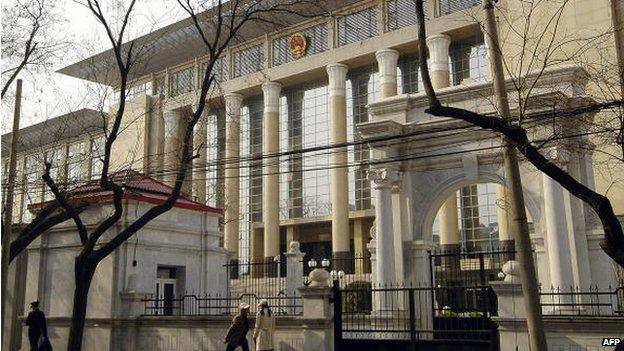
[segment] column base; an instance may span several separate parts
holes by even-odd
[[[346,274],[354,274],[354,257],[352,253],[348,251],[337,251],[332,253],[332,264],[331,269],[338,271],[342,270]]]

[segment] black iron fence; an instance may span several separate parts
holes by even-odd
[[[449,287],[456,286],[483,286],[487,285],[489,281],[500,280],[499,274],[502,270],[502,266],[508,261],[513,259],[515,255],[515,251],[503,250],[496,250],[494,251],[479,251],[475,252],[463,251],[459,251],[447,252],[443,251],[429,252],[431,271],[431,282],[433,286]]]
[[[238,313],[240,304],[245,303],[250,305],[250,312],[256,314],[258,302],[262,299],[266,299],[269,303],[273,312],[278,315],[300,315],[303,311],[303,307],[301,297],[280,295],[272,296],[259,297],[254,294],[242,294],[238,296],[224,295],[206,295],[202,297],[192,294],[188,294],[175,298],[163,298],[151,297],[142,300],[144,304],[144,316],[207,316],[234,315]]]
[[[620,284],[620,286],[616,288],[609,287],[605,289],[600,289],[596,286],[585,289],[581,289],[577,287],[572,287],[565,289],[560,288],[540,289],[541,304],[543,314],[547,315],[578,316],[624,316],[624,285]]]
[[[353,341],[372,340],[403,341],[409,344],[424,340],[451,341],[455,342],[472,341],[488,344],[497,341],[496,325],[492,322],[490,317],[496,314],[496,306],[493,292],[490,286],[438,287],[400,287],[338,288],[336,283],[334,301],[334,314],[341,317],[335,319],[335,337],[342,346],[354,346]],[[455,296],[455,301],[462,301],[461,306],[450,306],[444,303],[450,294]]]

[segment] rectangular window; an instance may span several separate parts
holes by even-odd
[[[376,7],[365,9],[355,13],[349,14],[339,17],[337,22],[338,26],[338,46],[341,46],[359,41],[376,36],[378,33],[377,25],[378,21]]]
[[[388,30],[393,31],[404,27],[411,26],[416,24],[416,8],[414,0],[391,0],[387,2],[387,22]],[[429,20],[429,9],[427,4],[425,1],[423,8],[426,20]]]
[[[214,83],[222,83],[228,79],[228,66],[226,57],[223,56],[216,59],[214,63],[212,73],[214,77]],[[199,78],[199,83],[201,86],[202,80],[203,82],[205,72],[207,68],[208,62],[201,62],[201,74]]]
[[[482,1],[480,0],[439,0],[438,2],[439,16],[446,15],[456,12],[466,10],[475,6],[481,5]]]
[[[166,91],[165,75],[160,75],[155,78],[154,83],[154,94],[157,95],[164,95]]]
[[[207,121],[207,132],[208,138],[206,142],[207,166],[206,180],[207,190],[207,204],[214,207],[222,207],[223,201],[224,177],[224,167],[233,167],[234,164],[222,164],[217,161],[224,159],[225,143],[225,124],[224,111],[217,111],[216,113],[208,116]]]
[[[22,202],[23,207],[22,210],[22,222],[28,222],[33,219],[32,215],[28,209],[28,205],[39,202],[39,197],[40,193],[38,190],[41,184],[39,180],[40,175],[38,169],[41,164],[40,159],[37,155],[30,155],[25,158],[24,169],[24,198]]]
[[[466,79],[474,81],[486,81],[488,77],[488,70],[486,56],[486,50],[482,35],[465,40],[453,42],[449,50],[449,54],[451,63],[452,85],[460,85]]]
[[[103,169],[102,159],[104,155],[105,139],[104,135],[96,138],[91,141],[91,171],[90,178],[93,179],[100,177]]]
[[[51,164],[50,172],[50,176],[56,183],[60,182],[60,177],[59,170],[61,166],[61,149],[53,149],[46,152],[45,157],[47,162]],[[44,188],[44,201],[53,200],[54,196],[49,188],[46,185]]]
[[[328,34],[327,25],[324,23],[305,29],[300,32],[306,38],[306,47],[305,56],[313,55],[327,50]],[[272,49],[272,65],[276,66],[290,62],[295,60],[289,49],[289,41],[291,36],[287,35],[273,40]]]
[[[172,73],[170,76],[170,96],[174,97],[191,91],[195,88],[194,79],[194,72],[193,67],[189,67],[180,71]]]
[[[152,83],[153,82],[149,81],[148,82],[140,83],[130,86],[127,90],[127,99],[133,99],[142,95],[147,94],[151,94],[152,92]]]
[[[236,78],[241,76],[259,71],[263,69],[265,61],[263,48],[263,44],[258,44],[238,51],[233,54],[233,77]]]
[[[79,141],[81,142],[76,142],[70,145],[68,149],[67,164],[67,171],[69,186],[78,185],[76,184],[85,179],[85,173],[83,167],[83,163],[86,157],[87,144],[83,141]]]

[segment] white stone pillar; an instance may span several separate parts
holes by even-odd
[[[224,94],[226,123],[225,157],[226,161],[225,168],[224,193],[225,197],[224,210],[224,248],[231,253],[231,260],[238,261],[240,218],[240,163],[238,160],[240,156],[240,111],[243,99],[243,95],[236,93]]]
[[[300,245],[298,241],[292,241],[289,245],[289,250],[284,253],[286,260],[286,296],[293,299],[299,296],[298,288],[302,287],[304,263],[303,259],[306,254],[300,251]],[[290,309],[292,314],[296,314],[296,307],[291,307]],[[290,305],[294,306],[297,304],[293,300]]]
[[[272,263],[275,256],[280,254],[279,249],[279,232],[280,228],[279,209],[279,157],[269,157],[264,159],[263,194],[263,212],[264,234],[264,252],[265,260]],[[262,85],[264,96],[263,140],[263,152],[265,156],[269,154],[274,154],[279,152],[279,115],[281,84],[274,82],[267,82]]]
[[[568,291],[574,282],[571,263],[570,248],[565,208],[563,200],[563,189],[556,181],[544,174],[542,174],[543,191],[546,228],[546,240],[548,252],[550,278],[551,284],[555,289],[559,288],[563,291]]]
[[[202,203],[206,203],[206,180],[207,174],[206,170],[207,164],[207,114],[204,112],[195,126],[193,138],[193,146],[194,152],[199,156],[193,159],[192,193],[195,200]]]
[[[455,191],[453,192],[440,208],[440,250],[446,252],[458,252],[460,248],[460,234],[458,222],[457,200]]]
[[[515,251],[515,245],[513,235],[509,230],[509,226],[511,218],[509,218],[508,212],[510,208],[510,202],[507,193],[507,189],[504,185],[498,184],[496,185],[497,201],[497,218],[499,233],[499,249],[503,251],[508,251],[510,252]],[[512,259],[513,255],[508,258]]]
[[[449,48],[451,41],[450,36],[443,34],[438,34],[427,37],[426,41],[429,52],[429,69],[433,87],[434,89],[438,89],[448,87],[450,84],[449,59]]]
[[[378,63],[380,83],[380,92],[381,98],[385,98],[397,95],[397,64],[399,56],[399,52],[396,50],[390,49],[378,50],[375,55]]]
[[[389,169],[383,168],[381,169],[371,169],[369,172],[369,178],[374,184],[374,189],[377,191],[375,209],[376,218],[375,222],[376,226],[376,236],[375,240],[377,245],[376,250],[376,281],[381,285],[396,284],[395,256],[392,204],[392,189],[393,183],[399,179],[399,172]],[[380,301],[379,309],[383,309],[391,306],[384,306],[384,301]]]
[[[163,179],[166,184],[173,186],[177,175],[176,172],[180,166],[180,151],[183,140],[182,134],[184,130],[183,125],[184,113],[179,110],[168,110],[163,113],[165,136],[164,145],[164,152],[165,154],[164,161]]]
[[[345,270],[350,262],[346,259],[350,258],[350,240],[348,191],[349,187],[348,180],[348,169],[344,167],[335,167],[330,170],[330,192],[332,208],[332,253],[335,260],[333,268],[339,270]],[[338,63],[326,66],[329,80],[329,100],[330,144],[346,143],[347,139],[346,89],[346,75],[348,71],[348,66]],[[344,165],[348,164],[347,147],[335,149],[331,156],[331,165]]]

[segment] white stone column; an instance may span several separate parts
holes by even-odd
[[[227,161],[225,165],[224,196],[225,194],[224,213],[224,248],[231,253],[231,260],[238,261],[240,218],[240,163],[238,160],[240,156],[240,111],[243,99],[243,95],[236,93],[224,94],[225,106],[226,129],[225,152],[225,158]]]
[[[443,34],[438,34],[427,37],[426,41],[429,51],[429,69],[433,87],[434,89],[438,89],[448,87],[450,84],[449,59],[449,48],[451,41],[450,36]]]
[[[345,270],[349,261],[347,260],[350,256],[350,240],[348,191],[349,187],[348,180],[348,169],[344,167],[335,167],[330,170],[330,192],[332,208],[332,253],[335,260],[333,268],[339,270]],[[329,80],[329,98],[330,144],[346,143],[347,139],[346,89],[346,75],[349,68],[343,64],[337,63],[326,66]],[[331,156],[331,165],[346,165],[348,161],[347,148],[335,149]]]
[[[458,252],[460,248],[460,234],[458,222],[457,199],[454,191],[443,204],[440,209],[440,249],[445,252]]]
[[[376,280],[380,285],[384,285],[396,283],[394,235],[393,223],[392,200],[392,189],[393,183],[399,179],[399,173],[394,170],[384,168],[380,169],[371,169],[369,172],[369,179],[373,182],[376,192],[376,202],[375,206],[376,222],[376,262]],[[383,301],[380,301],[380,309],[384,309]]]
[[[385,98],[397,95],[397,64],[399,56],[399,52],[396,50],[390,49],[378,50],[375,55],[378,63],[380,83],[380,92],[381,98]]]
[[[551,284],[555,289],[559,288],[563,291],[568,291],[573,284],[573,275],[567,224],[563,194],[563,189],[556,181],[544,174],[542,174],[544,205],[544,216],[546,224],[546,240],[548,252],[550,278]]]
[[[180,151],[183,140],[182,134],[184,129],[183,126],[184,113],[180,110],[168,110],[163,113],[164,125],[164,154],[165,152],[164,163],[163,178],[164,182],[173,187],[177,176],[176,172],[180,166]]]
[[[279,232],[280,228],[279,221],[279,157],[270,157],[264,159],[263,194],[263,212],[264,234],[264,252],[265,260],[272,262],[274,257],[279,254]],[[263,152],[265,156],[269,154],[274,154],[279,152],[279,115],[281,84],[274,82],[267,82],[262,85],[264,96],[263,142]]]
[[[195,126],[193,137],[193,147],[194,151],[198,157],[193,159],[192,194],[195,200],[201,203],[206,203],[206,180],[207,174],[206,170],[207,164],[207,114],[204,110],[203,114],[200,118]]]
[[[288,251],[283,254],[286,259],[286,296],[294,298],[301,295],[299,295],[298,288],[302,287],[304,263],[303,259],[306,254],[300,251],[300,245],[298,241],[290,242]],[[291,307],[290,309],[292,314],[296,314],[296,307]],[[295,301],[292,301],[291,305],[296,305]]]
[[[498,184],[496,185],[497,201],[497,218],[499,233],[499,249],[503,251],[515,251],[515,245],[513,235],[509,230],[509,226],[511,219],[508,214],[510,207],[510,202],[507,193],[507,189],[504,185]],[[510,255],[509,259],[513,259],[513,255]]]

